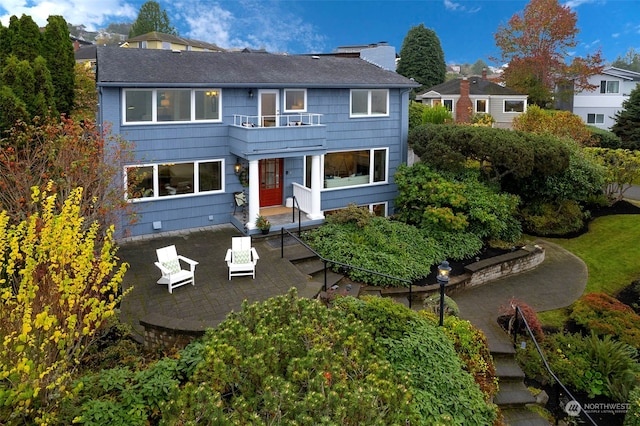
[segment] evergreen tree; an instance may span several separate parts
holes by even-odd
[[[612,66],[617,68],[624,69],[636,72],[640,72],[640,52],[636,52],[635,48],[630,48],[624,57],[618,56],[616,60],[612,62]]]
[[[405,38],[400,53],[400,59],[397,70],[398,73],[408,78],[412,78],[423,87],[417,90],[420,90],[445,82],[446,66],[443,52],[439,39],[434,31],[424,27],[424,23],[410,29]]]
[[[615,122],[611,129],[621,140],[623,148],[632,149],[640,149],[640,83],[631,92],[629,98],[622,103],[623,109],[615,114]]]
[[[148,1],[141,6],[139,14],[135,22],[133,23],[129,32],[129,38],[131,38],[144,34],[155,31],[166,34],[178,35],[176,29],[170,25],[169,19],[166,10],[161,10],[159,3],[155,1]]]
[[[35,77],[30,62],[26,60],[19,60],[15,55],[11,55],[7,60],[0,76],[0,83],[4,86],[9,87],[14,95],[25,103],[29,114],[33,114],[32,104],[35,96]]]
[[[50,81],[53,83],[55,105],[58,112],[69,115],[73,106],[74,88],[74,74],[75,62],[73,45],[70,39],[67,23],[62,16],[49,16],[47,25],[44,32],[43,39],[43,56],[47,62],[47,66],[51,75]]]
[[[50,72],[51,68],[49,63],[43,57],[37,57],[32,65],[35,84],[34,90],[35,96],[32,103],[32,116],[48,117],[58,117],[60,112],[57,108],[55,95],[56,91],[53,82],[54,81]]]
[[[10,23],[9,27],[11,34],[11,53],[15,55],[19,60],[25,60],[32,61],[41,53],[41,36],[39,27],[30,16],[23,14],[20,20],[14,16],[10,17]]]
[[[4,85],[0,85],[0,143],[5,135],[4,133],[14,125],[17,120],[26,121],[29,119],[29,114],[27,111],[26,104],[14,94],[10,87]]]
[[[0,20],[0,71],[4,66],[5,62],[9,55],[11,51],[11,33],[9,28],[3,26]]]

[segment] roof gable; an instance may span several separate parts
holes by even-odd
[[[361,87],[412,88],[420,86],[413,81],[394,72],[385,70],[358,58],[346,58],[326,56],[290,55],[279,55],[262,53],[173,51],[153,49],[125,49],[108,46],[99,46],[97,54],[97,81],[99,85],[126,86],[163,85],[211,85],[245,87]]]
[[[620,78],[624,80],[635,81],[640,81],[640,73],[628,70],[613,67],[610,67],[603,69],[602,74],[616,77]]]

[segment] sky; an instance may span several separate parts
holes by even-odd
[[[512,0],[268,0],[156,0],[167,13],[171,24],[176,28],[181,36],[214,43],[223,48],[263,48],[270,52],[299,53],[331,53],[341,46],[386,42],[399,52],[410,28],[421,24],[434,30],[440,41],[447,64],[475,63],[480,58],[489,65],[501,66],[489,59],[500,55],[493,36],[501,25],[506,25],[511,16],[522,12],[528,2]],[[640,54],[640,0],[561,0],[561,4],[569,7],[577,13],[578,45],[570,54],[579,57],[600,50],[607,63],[627,53],[631,47]],[[44,26],[49,15],[62,15],[68,23],[85,26],[90,31],[105,28],[111,23],[133,22],[145,0],[0,0],[0,21],[6,27],[11,16],[30,15],[38,25]]]

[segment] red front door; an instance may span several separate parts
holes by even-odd
[[[283,194],[282,189],[282,181],[283,159],[279,158],[275,158],[273,159],[265,159],[259,161],[260,184],[260,207],[265,207],[277,205],[282,205]]]

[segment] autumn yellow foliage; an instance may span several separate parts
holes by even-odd
[[[9,225],[9,218],[5,211],[0,214],[0,361],[0,418],[10,424],[54,424],[58,403],[73,391],[70,387],[71,377],[85,350],[107,319],[115,315],[117,307],[123,296],[118,288],[129,265],[119,262],[112,236],[114,227],[108,228],[105,235],[97,235],[99,227],[97,222],[85,228],[80,211],[83,188],[72,190],[66,200],[61,201],[55,196],[33,188],[32,202],[41,204],[40,212],[15,225]]]

